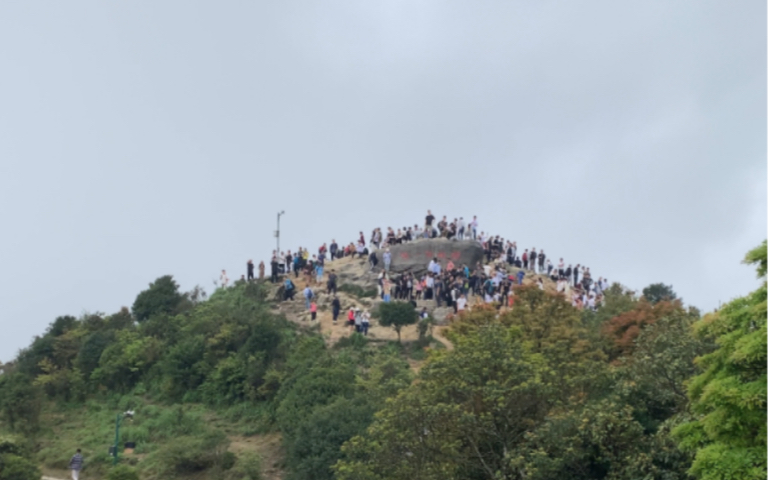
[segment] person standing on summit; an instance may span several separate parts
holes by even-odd
[[[459,218],[456,225],[457,227],[457,238],[458,240],[462,240],[464,239],[465,229],[465,223],[463,217],[459,217]]]
[[[427,216],[425,218],[425,237],[427,238],[431,238],[432,236],[433,230],[433,226],[432,225],[435,219],[434,215],[432,214],[431,210],[428,210]]]
[[[270,279],[271,283],[277,283],[278,281],[278,256],[276,252],[272,256],[270,264],[271,268],[271,277]]]
[[[247,280],[249,281],[254,280],[254,266],[253,262],[250,258],[247,263]]]
[[[470,223],[470,228],[472,236],[472,239],[475,240],[477,239],[477,231],[479,223],[478,224],[477,217],[473,215],[473,219]]]

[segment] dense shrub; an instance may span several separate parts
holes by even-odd
[[[0,436],[0,480],[40,480],[41,473],[36,463],[32,460],[30,451],[19,438],[7,436]]]
[[[107,480],[139,480],[139,474],[134,468],[127,465],[122,464],[114,467],[110,469],[107,475]]]
[[[184,296],[179,292],[179,288],[171,275],[167,275],[158,278],[150,284],[148,289],[140,292],[133,304],[132,308],[133,314],[139,322],[146,320],[152,316],[158,314],[166,314],[175,312],[180,303],[184,300]]]
[[[212,431],[200,436],[176,436],[173,441],[165,444],[147,458],[153,472],[159,475],[172,476],[182,474],[190,474],[211,468],[215,466],[222,468],[233,464],[231,455],[228,455],[227,449],[229,442],[221,431]]]

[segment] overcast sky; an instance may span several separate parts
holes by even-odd
[[[638,289],[656,281],[671,284],[685,302],[707,310],[757,287],[754,269],[739,264],[745,252],[766,238],[766,5],[764,1],[644,1],[640,2],[450,1],[192,2],[0,2],[0,266],[0,361],[9,361],[58,315],[117,311],[158,276],[172,273],[185,291],[199,284],[210,291],[222,267],[239,279],[249,258],[266,261],[274,245],[275,213],[284,208],[282,245],[316,247],[332,238],[347,242],[360,230],[422,222],[428,207],[437,215],[478,217],[482,229],[590,268],[593,273]]]

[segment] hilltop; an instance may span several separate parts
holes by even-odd
[[[412,315],[425,310],[429,315],[403,327],[400,343],[394,330],[379,324],[385,303],[377,292],[382,274],[381,264],[371,268],[366,258],[349,256],[324,263],[325,279],[332,270],[338,275],[337,294],[343,309],[356,308],[374,313],[367,337],[340,322],[333,324],[326,284],[315,285],[313,277],[290,274],[299,293],[310,282],[319,309],[313,322],[301,296],[285,301],[283,280],[240,281],[218,288],[209,297],[199,288],[183,293],[170,275],[158,278],[137,295],[131,306],[111,315],[58,316],[0,375],[0,479],[33,480],[42,472],[62,479],[76,447],[84,451],[87,478],[292,479],[385,480],[421,478],[631,479],[638,478],[682,479],[708,469],[707,447],[733,452],[731,471],[764,471],[765,405],[765,287],[701,319],[697,310],[685,307],[667,285],[649,285],[640,299],[617,283],[602,291],[600,308],[580,308],[551,277],[527,270],[511,291],[511,303],[486,295],[470,295],[467,310],[457,313],[430,300],[399,301]],[[455,279],[467,278],[462,265],[481,259],[471,275],[503,282],[519,279],[520,267],[481,254],[476,243],[436,239],[414,241],[392,248],[391,280],[405,273],[423,274],[432,259],[456,261]],[[696,433],[718,407],[700,390],[737,370],[742,373],[728,385],[757,393],[759,400],[716,414],[738,416],[755,431],[732,445],[725,436],[706,438]],[[113,469],[110,451],[118,418],[121,424],[119,469]],[[747,257],[765,276],[765,244]],[[720,371],[726,357],[745,359]]]

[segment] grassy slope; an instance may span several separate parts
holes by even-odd
[[[136,466],[142,473],[142,478],[166,478],[161,472],[165,462],[164,450],[169,445],[189,436],[204,436],[218,431],[227,436],[224,444],[238,459],[236,465],[245,457],[255,454],[261,458],[261,470],[264,479],[279,479],[283,478],[281,442],[279,433],[269,431],[257,409],[242,405],[228,410],[216,411],[202,405],[192,404],[164,406],[150,403],[140,397],[127,396],[105,402],[90,400],[83,404],[69,406],[46,404],[42,420],[43,430],[37,439],[40,445],[39,458],[45,474],[53,477],[68,478],[67,464],[75,449],[82,448],[88,468],[83,472],[91,479],[102,479],[111,461],[106,448],[114,441],[115,412],[130,408],[136,408],[135,420],[125,420],[121,427],[121,443],[131,440],[138,444],[134,453],[121,455],[121,462]],[[223,479],[221,470],[214,468],[203,471],[180,474],[178,478],[211,479]],[[226,475],[239,476],[240,472],[234,467]]]

